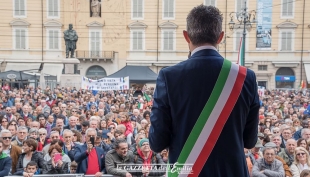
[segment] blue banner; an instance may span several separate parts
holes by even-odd
[[[279,75],[275,77],[275,80],[278,82],[295,82],[296,79],[295,76],[283,76]]]
[[[269,50],[271,49],[271,45],[272,39],[271,41],[272,31],[272,6],[273,0],[257,0],[257,14],[256,12],[257,19],[257,23],[256,49],[265,49]]]

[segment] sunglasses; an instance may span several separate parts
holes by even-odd
[[[74,112],[78,112],[76,111],[71,111]]]
[[[302,156],[306,154],[304,153],[300,153],[296,154],[298,156]]]
[[[11,140],[12,137],[2,137],[3,140],[7,140],[5,139]]]
[[[280,133],[278,132],[272,132],[275,133]]]
[[[47,134],[39,134],[39,136],[45,135]]]
[[[12,124],[10,125],[14,125],[14,126],[18,124]]]

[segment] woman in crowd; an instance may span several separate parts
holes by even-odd
[[[150,149],[149,140],[146,138],[144,138],[139,141],[139,147],[137,150],[136,154],[134,154],[134,163],[137,164],[143,164],[143,168],[144,167],[141,171],[134,173],[133,174],[133,175],[140,176],[162,176],[166,173],[164,172],[158,172],[158,170],[152,170],[156,164],[159,165],[163,165],[165,164],[160,154],[158,154],[154,152]],[[151,164],[153,168],[151,170]]]
[[[300,121],[298,118],[295,118],[293,121],[293,125],[295,129],[295,131],[297,131],[302,128]]]
[[[43,156],[41,152],[36,151],[37,147],[37,143],[35,140],[31,139],[28,139],[23,142],[23,146],[22,147],[23,153],[19,156],[18,163],[17,163],[15,175],[22,175],[26,176],[25,175],[24,173],[23,175],[24,169],[28,163],[28,162],[33,161],[37,163],[38,167],[39,170],[43,168],[44,162]]]
[[[147,126],[148,122],[146,119],[142,119],[144,120],[141,120],[141,127],[142,129],[146,129],[146,124]]]
[[[30,128],[28,132],[30,138],[35,139],[33,140],[37,140],[38,136],[38,130],[35,128]]]
[[[76,130],[72,129],[74,130],[70,130],[73,132],[73,138],[72,139],[73,143],[77,144],[78,145],[83,145],[82,140],[82,136],[80,132]]]
[[[150,112],[149,111],[145,111],[143,114],[143,118],[149,122],[150,122]]]
[[[131,139],[133,136],[133,128],[131,124],[131,121],[127,113],[122,112],[121,114],[120,112],[121,119],[120,117],[121,121],[121,124],[125,126],[126,128],[126,132],[125,130],[124,134],[127,139],[128,144],[131,145]]]
[[[91,116],[92,117],[93,116],[93,112],[92,112],[89,110],[87,110],[85,114],[86,115],[86,119],[89,120]]]
[[[303,170],[300,175],[300,177],[310,177],[310,170],[306,170],[308,169],[304,170]]]
[[[106,120],[102,119],[104,120],[100,120],[99,126],[98,130],[99,128],[98,132],[101,133],[104,131],[102,130],[107,130],[108,129]]]
[[[309,151],[309,146],[306,140],[307,139],[301,138],[297,140],[297,147],[302,147]]]
[[[48,144],[49,141],[47,137],[47,130],[43,128],[40,128],[38,132],[39,132],[38,143],[38,151],[42,151],[44,146]]]
[[[4,129],[7,129],[8,125],[8,118],[2,116],[1,120],[1,124],[0,131]]]
[[[57,159],[55,158],[55,154],[61,154],[62,156],[62,150],[60,146],[56,144],[55,145],[51,145],[48,151],[49,155],[50,155],[51,159],[44,164],[43,169],[43,174],[65,174],[69,172],[69,163],[67,162],[62,161],[62,159]]]
[[[306,169],[310,169],[309,153],[308,152],[305,148],[301,147],[297,147],[294,152],[294,161],[291,166],[290,168],[293,175],[293,177],[299,177],[301,172]]]

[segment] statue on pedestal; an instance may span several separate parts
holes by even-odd
[[[101,2],[100,4],[99,0],[92,0],[91,5],[91,17],[100,17],[100,16]]]
[[[66,48],[66,58],[70,57],[69,56],[69,52],[71,51],[71,55],[70,58],[74,58],[74,52],[76,48],[76,43],[78,39],[78,36],[75,30],[73,30],[73,25],[71,24],[69,24],[69,29],[65,31],[64,32],[64,37]]]

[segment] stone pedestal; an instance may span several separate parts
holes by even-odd
[[[74,74],[74,64],[65,64],[65,74]]]

